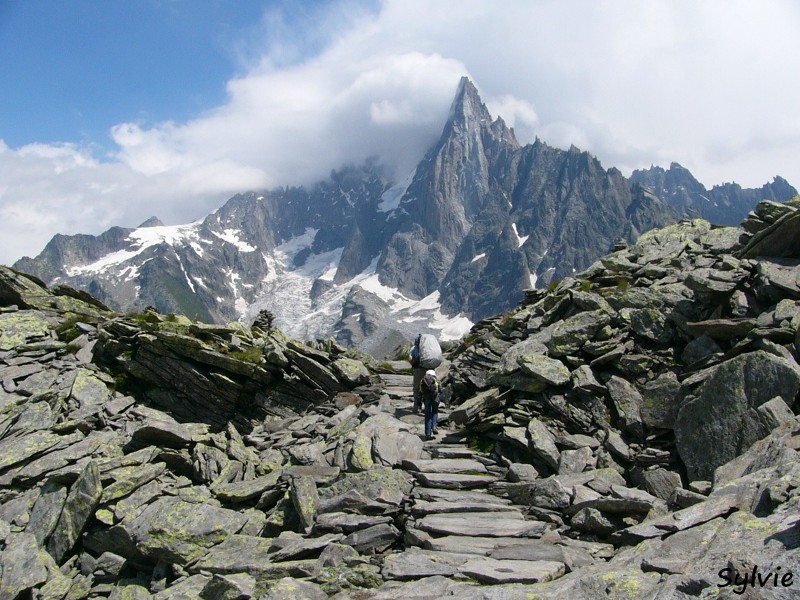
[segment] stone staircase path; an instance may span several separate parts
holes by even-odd
[[[563,545],[552,524],[536,519],[529,515],[528,507],[513,504],[503,493],[506,469],[490,456],[469,447],[464,436],[451,428],[448,417],[449,407],[441,406],[439,433],[431,440],[424,440],[424,458],[403,461],[403,468],[414,476],[416,484],[408,500],[404,552],[388,555],[384,561],[383,574],[386,579],[410,580],[439,575],[459,580],[475,580],[485,583],[535,583],[560,577],[577,563],[584,564],[595,561],[586,550]],[[381,377],[396,418],[409,424],[410,431],[424,438],[424,423],[422,415],[411,412],[412,399],[411,376],[391,375]]]

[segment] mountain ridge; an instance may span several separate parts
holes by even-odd
[[[677,221],[682,212],[690,211],[705,190],[686,172],[639,172],[629,181],[616,168],[605,169],[597,158],[574,147],[558,150],[539,140],[522,147],[501,118],[492,119],[474,84],[466,77],[460,81],[442,133],[404,182],[392,182],[375,160],[333,171],[329,179],[308,187],[284,187],[268,191],[237,194],[210,215],[191,225],[164,227],[150,219],[139,229],[112,228],[99,236],[56,236],[36,258],[23,258],[13,266],[51,283],[62,282],[88,291],[115,308],[132,311],[149,305],[213,323],[252,320],[261,309],[272,310],[280,326],[298,337],[335,337],[374,352],[424,329],[445,337],[458,337],[471,323],[514,306],[528,288],[546,285],[585,268],[621,239],[630,243],[648,229]],[[783,179],[761,189],[777,200],[797,193]],[[728,196],[755,202],[758,191],[739,193],[734,188]],[[669,205],[656,190],[679,199]],[[678,185],[695,191],[679,195]]]
[[[444,389],[438,432],[425,436],[423,417],[412,410],[412,377],[408,362],[379,360],[330,340],[303,342],[275,329],[267,315],[255,325],[211,325],[152,310],[122,315],[66,285],[49,288],[32,277],[0,265],[0,588],[4,597],[215,598],[313,599],[485,598],[733,598],[748,585],[730,583],[751,575],[757,598],[793,598],[797,581],[754,575],[800,571],[800,196],[784,203],[761,201],[742,227],[722,227],[697,218],[646,232],[635,243],[599,257],[589,268],[544,289],[529,290],[516,308],[478,322],[436,369]]]

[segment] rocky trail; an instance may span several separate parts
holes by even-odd
[[[405,523],[406,551],[388,556],[384,562],[384,578],[405,581],[437,576],[470,579],[492,584],[547,581],[564,574],[569,551],[542,539],[549,525],[529,513],[529,507],[512,503],[505,490],[508,468],[499,464],[496,457],[469,448],[466,435],[448,422],[448,408],[442,407],[440,411],[441,428],[434,440],[425,441],[422,458],[403,460],[402,467],[414,476],[414,485],[406,501],[410,513]],[[396,417],[425,434],[421,415],[408,415],[411,402],[411,376],[389,376],[381,379],[394,396],[390,405]]]

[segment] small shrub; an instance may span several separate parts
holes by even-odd
[[[478,436],[469,440],[469,448],[476,451],[486,454],[489,454],[493,452],[495,448],[495,440],[484,436]]]
[[[55,330],[60,339],[68,343],[79,337],[80,333],[76,326],[81,320],[78,315],[70,315],[64,322],[57,326]]]

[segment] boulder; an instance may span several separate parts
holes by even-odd
[[[696,391],[686,392],[686,397],[678,412],[675,428],[676,444],[679,453],[686,466],[690,479],[712,479],[715,469],[741,454],[755,442],[770,433],[759,418],[758,407],[779,395],[787,404],[793,404],[800,386],[800,368],[797,364],[762,351],[757,351],[738,356],[718,366]]]

